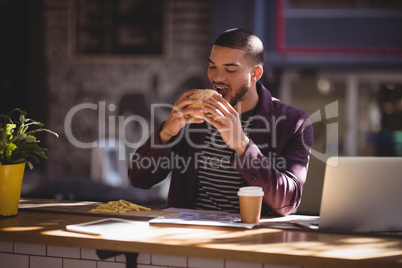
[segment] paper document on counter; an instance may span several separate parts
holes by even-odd
[[[150,225],[146,222],[135,221],[117,218],[107,218],[93,221],[76,224],[67,225],[66,228],[69,231],[71,231],[83,233],[95,235],[104,235],[119,232],[130,232],[133,230],[137,230],[140,228],[148,227]]]
[[[149,221],[150,224],[171,224],[192,225],[205,226],[226,227],[245,228],[247,229],[267,227],[278,228],[289,226],[296,228],[295,221],[302,220],[309,220],[319,218],[316,216],[294,215],[279,217],[262,218],[259,223],[242,223],[239,214],[219,211],[173,208],[168,208],[163,211],[177,212],[179,213],[179,217],[156,218]]]

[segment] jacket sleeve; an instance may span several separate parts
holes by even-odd
[[[313,129],[310,120],[299,118],[295,125],[294,130],[281,150],[279,155],[269,156],[265,156],[257,145],[251,140],[245,152],[235,161],[234,165],[245,181],[246,185],[262,187],[264,192],[263,202],[269,208],[270,212],[279,215],[289,215],[300,205],[303,187],[306,180],[310,151],[313,141]]]
[[[128,176],[132,185],[139,188],[148,189],[165,179],[171,170],[167,164],[166,166],[166,161],[169,161],[169,155],[173,149],[174,139],[165,145],[161,144],[159,135],[162,124],[153,132],[143,145],[140,146],[133,155],[131,159],[128,172]]]

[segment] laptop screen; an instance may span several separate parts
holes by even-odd
[[[325,230],[356,232],[371,232],[402,231],[402,157],[332,157],[327,160],[326,166],[320,213],[319,230]]]

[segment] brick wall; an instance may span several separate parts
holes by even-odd
[[[75,248],[28,244],[5,242],[0,242],[0,259],[1,267],[8,268],[126,268],[126,263],[125,256],[121,255],[104,260],[99,259],[94,249]],[[218,260],[173,256],[150,254],[139,254],[137,261],[138,263],[138,268],[181,268],[185,267],[198,268],[292,268],[301,266],[289,266],[254,263],[239,262],[226,260]]]
[[[105,131],[99,128],[99,110],[87,109],[73,117],[71,126],[72,132],[77,139],[84,142],[91,142],[101,138],[119,138],[119,135],[130,141],[136,141],[144,135],[132,126],[121,129],[112,126],[115,133],[109,129],[110,123],[108,119],[114,117],[118,126],[118,116],[126,116],[139,114],[149,122],[149,111],[142,113],[154,103],[172,103],[183,90],[193,87],[206,87],[209,83],[206,76],[207,60],[209,54],[211,42],[211,26],[212,16],[210,0],[170,0],[168,7],[165,11],[167,15],[168,56],[158,61],[149,60],[118,62],[74,61],[68,56],[69,26],[68,0],[44,0],[44,36],[46,75],[46,83],[48,98],[47,102],[48,110],[47,127],[59,133],[61,138],[47,137],[48,154],[49,158],[46,162],[46,172],[49,178],[55,179],[66,174],[79,174],[87,176],[90,172],[91,149],[80,148],[71,144],[66,135],[64,123],[69,111],[78,105],[88,103],[99,105],[100,102],[104,102],[106,109]],[[124,99],[129,101],[129,110],[121,111],[119,106]],[[167,118],[168,113],[158,113],[157,123]],[[132,148],[125,149],[133,151]]]

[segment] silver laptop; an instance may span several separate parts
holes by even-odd
[[[342,232],[402,232],[402,157],[333,157],[328,159],[326,166],[321,204],[319,224],[315,228],[320,230]],[[309,228],[314,228],[313,224],[309,222]]]

